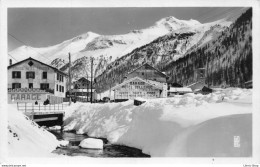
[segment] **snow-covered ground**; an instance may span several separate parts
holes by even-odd
[[[58,141],[55,136],[43,128],[39,127],[36,123],[32,121],[26,116],[11,105],[8,105],[8,148],[9,156],[12,157],[52,157],[56,155],[51,153],[51,152],[56,149],[56,147],[60,145],[64,145],[64,141]]]
[[[65,116],[65,130],[75,130],[80,134],[85,133],[93,137],[103,137],[108,139],[111,143],[125,145],[142,149],[143,152],[149,154],[153,157],[192,156],[212,157],[223,156],[250,156],[252,149],[252,90],[248,89],[229,88],[224,90],[218,90],[212,94],[204,95],[187,94],[170,98],[152,99],[148,100],[140,106],[134,106],[132,100],[120,103],[91,104],[81,103],[74,103],[66,109]],[[33,122],[11,105],[8,105],[8,146],[9,156],[46,157],[58,156],[51,153],[57,146],[66,144],[66,141],[59,141],[50,133]],[[234,147],[234,140],[239,138],[238,147]]]
[[[228,156],[250,156],[252,149],[252,117],[252,90],[248,89],[231,88],[218,91],[208,95],[192,94],[181,95],[170,98],[154,99],[149,100],[140,106],[134,106],[131,100],[121,103],[91,104],[87,104],[77,103],[67,108],[65,119],[65,130],[75,130],[80,134],[84,133],[94,137],[102,137],[106,138],[112,143],[125,145],[142,149],[142,151],[154,157],[161,156]],[[234,141],[239,135],[239,147],[234,147]]]

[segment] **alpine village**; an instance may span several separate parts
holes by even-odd
[[[122,35],[102,35],[92,32],[88,32],[53,46],[42,48],[36,48],[24,45],[9,52],[8,57],[8,106],[10,115],[8,123],[10,156],[37,155],[40,149],[41,156],[54,155],[101,157],[224,157],[252,157],[252,120],[252,90],[253,86],[252,49],[252,8],[243,8],[230,12],[226,17],[213,22],[201,23],[196,20],[183,20],[170,16],[157,21],[154,25],[144,29],[134,30]],[[30,142],[24,131],[32,134],[34,142]],[[78,137],[71,139],[70,135]]]

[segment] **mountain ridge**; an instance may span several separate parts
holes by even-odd
[[[108,89],[123,81],[125,75],[133,69],[138,67],[144,63],[148,63],[160,70],[166,73],[169,77],[169,82],[176,82],[185,85],[195,82],[194,71],[198,68],[208,68],[207,81],[209,85],[213,86],[226,85],[243,87],[244,83],[252,78],[252,36],[251,32],[252,26],[252,9],[249,9],[239,17],[234,23],[222,30],[219,25],[212,26],[203,36],[204,40],[207,40],[208,36],[213,35],[212,39],[208,40],[206,43],[198,42],[188,49],[184,55],[174,60],[174,58],[181,49],[175,49],[178,48],[186,47],[186,43],[194,36],[194,32],[187,33],[172,33],[159,38],[148,44],[136,49],[130,53],[122,57],[108,66],[104,73],[96,78],[97,87],[103,91]]]
[[[210,41],[216,34],[222,31],[232,23],[232,22],[221,19],[214,22],[203,24],[193,19],[187,20],[180,20],[172,16],[169,16],[156,21],[152,26],[138,30],[133,30],[125,34],[119,35],[101,35],[93,32],[89,32],[82,34],[56,45],[42,48],[33,48],[29,46],[22,46],[8,53],[17,59],[21,59],[25,56],[32,57],[58,68],[65,72],[68,72],[68,53],[71,52],[72,66],[72,74],[74,79],[90,76],[90,57],[94,56],[94,76],[96,77],[100,75],[105,71],[109,69],[110,64],[133,52],[133,50],[144,47],[146,45],[155,41],[160,37],[169,36],[176,34],[195,33],[194,35],[189,37],[191,41],[183,40],[178,45],[178,40],[174,46],[176,47],[174,52],[178,53],[180,58],[188,51],[194,49],[191,47],[199,47]],[[211,31],[207,36],[206,32]],[[174,59],[179,58],[176,55]],[[186,44],[182,43],[186,41]]]

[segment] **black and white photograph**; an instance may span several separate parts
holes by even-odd
[[[140,163],[158,161],[178,162],[183,164],[202,159],[202,162],[211,164],[223,162],[228,163],[242,163],[242,167],[258,167],[260,162],[259,129],[259,39],[259,1],[230,1],[233,3],[211,3],[201,0],[196,2],[175,0],[150,1],[107,1],[99,0],[95,2],[87,1],[32,1],[26,0],[25,3],[10,0],[1,3],[1,24],[1,97],[1,141],[1,165],[15,165],[26,166],[28,161],[13,163],[17,159],[49,159],[58,161],[84,163],[85,161],[104,162],[112,158],[111,162],[135,161]],[[44,164],[43,160],[32,162]]]

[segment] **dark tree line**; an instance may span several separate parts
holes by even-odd
[[[188,54],[184,57],[174,62],[172,62],[163,68],[167,73],[170,77],[170,81],[180,83],[186,85],[195,82],[194,73],[195,69],[203,67],[206,69],[207,76],[206,81],[211,85],[218,86],[224,84],[230,86],[240,87],[244,87],[244,83],[247,81],[252,80],[252,25],[252,9],[249,9],[236,20],[236,22],[227,29],[215,40],[209,43],[205,46],[194,51]]]
[[[182,48],[186,45],[193,33],[175,34],[171,34],[158,38],[152,42],[134,50],[130,53],[120,58],[108,65],[105,71],[95,79],[96,84],[96,88],[102,92],[122,82],[127,73],[138,67],[144,63],[147,62],[162,71],[166,72],[169,77],[169,82],[176,82],[180,84],[185,85],[195,82],[194,73],[195,69],[203,67],[206,68],[207,73],[207,77],[206,81],[211,85],[219,85],[226,84],[224,85],[243,87],[245,82],[252,79],[252,10],[251,8],[243,14],[228,28],[223,31],[217,38],[203,46],[204,47],[195,48],[184,56],[176,61],[174,59],[177,45],[180,44],[180,40],[182,40]],[[158,61],[158,57],[162,58]]]

